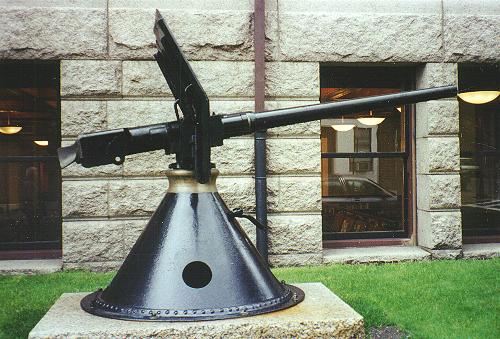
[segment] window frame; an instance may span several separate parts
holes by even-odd
[[[414,148],[415,126],[414,121],[415,105],[404,105],[405,130],[404,135],[404,150],[393,152],[365,152],[361,153],[349,152],[321,152],[321,159],[343,158],[352,160],[356,158],[377,159],[384,159],[395,158],[402,159],[403,167],[403,217],[404,223],[402,231],[345,232],[332,232],[328,233],[322,232],[323,246],[331,248],[346,246],[394,244],[410,243],[414,227],[414,199],[413,195],[414,171]],[[356,65],[352,66],[338,65],[325,65],[320,67],[320,88],[337,87],[364,88],[393,87],[393,82],[390,86],[386,86],[393,81],[387,77],[397,77],[399,81],[399,87],[401,91],[411,90],[415,89],[415,69],[411,67],[379,65]],[[326,79],[332,69],[345,71],[345,86],[334,86],[328,85],[331,80]],[[360,79],[367,71],[371,72],[372,79]],[[377,81],[382,78],[381,82],[375,86],[373,81]],[[381,76],[386,76],[386,81]]]

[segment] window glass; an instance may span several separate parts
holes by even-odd
[[[56,249],[60,248],[61,225],[61,176],[56,154],[60,141],[59,76],[59,62],[43,62],[20,61],[0,63],[0,250],[19,250]],[[19,129],[14,131],[12,127]]]
[[[459,100],[460,124],[460,165],[462,200],[462,208],[461,206],[463,231],[464,236],[484,236],[500,234],[500,99],[498,98],[492,102],[484,104],[474,105]],[[500,81],[500,71],[498,66],[468,66],[460,65],[459,70],[459,84],[462,86],[467,83],[481,84],[485,82],[489,84]]]
[[[323,236],[325,240],[362,238],[399,237],[407,235],[407,211],[408,207],[406,170],[409,157],[406,140],[409,107],[403,106],[387,107],[371,111],[358,112],[333,119],[325,119],[321,121],[322,180],[322,196]],[[410,82],[409,70],[395,71],[389,68],[359,67],[326,67],[321,69],[321,101],[332,101],[395,93],[399,92]]]

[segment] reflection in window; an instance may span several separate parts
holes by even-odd
[[[461,159],[462,223],[464,236],[483,236],[500,234],[500,99],[498,98],[492,102],[485,104],[475,105],[460,101],[459,107],[460,117],[460,155]],[[500,88],[500,68],[496,66],[461,66],[459,68],[459,84],[463,87],[464,83],[471,82],[478,84],[486,82],[497,82],[497,88]]]
[[[406,142],[408,107],[389,107],[368,112],[359,112],[334,119],[325,119],[321,121],[322,171],[322,201],[323,231],[324,239],[335,239],[369,237],[399,237],[407,235],[407,179],[405,175],[409,153]],[[322,70],[321,101],[332,101],[400,92],[408,82],[409,72],[394,72],[389,69],[367,67],[359,69],[344,67],[327,67]],[[351,125],[352,129],[332,128],[339,125]],[[370,122],[358,118],[379,118]]]
[[[56,155],[56,151],[60,144],[59,75],[59,63],[37,63],[25,61],[0,63],[0,126],[18,126],[23,127],[17,133],[9,134],[0,131],[0,250],[23,250],[56,249],[60,248],[61,225],[60,206],[61,185],[60,172]]]

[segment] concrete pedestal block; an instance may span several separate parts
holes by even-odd
[[[306,284],[297,284],[306,294],[304,301],[296,306],[285,310],[257,316],[223,320],[196,322],[146,322],[124,321],[98,317],[84,312],[80,307],[80,301],[87,293],[66,293],[61,296],[47,313],[29,334],[29,339],[48,338],[121,338],[129,337],[144,338],[275,338],[364,338],[364,332],[363,317],[323,285],[319,283],[308,283]]]

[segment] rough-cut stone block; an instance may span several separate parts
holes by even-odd
[[[2,25],[0,32],[0,59],[52,59],[75,58],[97,58],[106,56],[107,35],[106,30],[106,2],[102,1],[92,3],[86,2],[72,2],[71,6],[64,0],[53,2],[52,7],[45,2],[30,1],[26,3],[15,1],[1,1],[0,6],[0,21]]]
[[[454,100],[441,100],[437,101],[432,101],[417,103],[416,106],[416,138],[423,137],[430,135],[458,135],[459,129],[459,112],[458,101]]]
[[[309,97],[318,98],[320,94],[319,71],[319,63],[313,62],[271,62],[266,64],[266,96],[273,97]]]
[[[106,102],[102,101],[71,101],[63,100],[61,103],[61,133],[63,137],[70,137],[80,135],[78,134],[103,130],[107,128],[106,113]]]
[[[430,254],[424,250],[414,246],[377,246],[373,247],[365,247],[330,249],[324,250],[324,264],[339,263],[347,263],[351,264],[368,263],[390,262],[413,261],[431,259]]]
[[[320,173],[321,169],[321,147],[319,138],[309,139],[295,139],[282,138],[278,139],[268,139],[266,143],[268,164],[267,168],[269,173],[277,174],[304,173]]]
[[[417,233],[418,245],[431,249],[457,249],[462,247],[462,238],[461,215],[460,210],[444,211],[431,211],[417,210]]]
[[[252,62],[226,61],[197,61],[190,63],[208,96],[224,97],[253,96],[254,66]],[[159,96],[172,95],[155,61],[123,61],[123,94],[129,96]]]
[[[116,128],[133,127],[144,125],[159,123],[175,120],[175,113],[173,107],[173,101],[159,100],[115,100],[107,102],[108,128],[112,129]]]
[[[298,212],[305,211],[309,212],[321,210],[321,184],[320,175],[315,176],[288,177],[274,176],[268,177],[268,210],[275,212],[290,212],[294,211]]]
[[[210,111],[217,114],[227,114],[245,112],[254,112],[254,105],[255,105],[254,101],[246,100],[223,100],[225,101],[217,100],[210,100]]]
[[[247,219],[242,218],[238,218],[237,221],[239,223],[243,230],[251,241],[254,246],[256,245],[256,226],[251,222]],[[252,214],[253,217],[256,217],[255,214]]]
[[[112,164],[87,168],[84,167],[79,164],[74,163],[61,170],[62,176],[63,178],[80,177],[100,177],[117,176],[121,176],[123,172],[124,165],[116,165]],[[63,140],[61,143],[62,146],[68,146],[74,143],[74,140]]]
[[[222,175],[235,174],[250,174],[254,172],[254,143],[253,139],[229,139],[224,141],[224,145],[216,148],[212,148],[211,161],[216,164],[216,166]]]
[[[253,60],[252,28],[252,11],[228,11],[223,8],[207,7],[202,10],[160,9],[162,14],[186,56],[191,60]],[[154,36],[151,31],[154,20],[156,6],[148,8],[118,8],[111,6],[109,13],[109,31],[110,55],[115,58],[128,59],[132,58],[143,59],[152,59],[153,55],[157,50]]]
[[[150,216],[157,208],[166,193],[168,184],[166,179],[140,179],[136,180],[112,180],[109,184],[109,216]]]
[[[311,12],[319,9],[323,12],[328,13],[356,13],[360,14],[365,13],[394,13],[431,14],[439,12],[441,9],[440,0],[416,1],[384,0],[385,1],[371,0],[360,0],[356,1],[344,0],[337,0],[333,2],[329,0],[279,0],[279,10],[282,12]]]
[[[500,14],[500,9],[498,5],[498,1],[494,0],[484,0],[480,1],[474,0],[443,0],[442,3],[445,16],[450,15],[496,15]]]
[[[67,263],[112,261],[122,261],[125,257],[129,250],[124,244],[124,235],[129,232],[131,226],[130,224],[136,222],[132,220],[101,220],[93,221],[65,221],[63,224],[63,261]]]
[[[305,253],[283,254],[279,254],[269,255],[269,262],[270,266],[275,267],[303,266],[307,266],[320,265],[323,263],[323,257],[322,253],[313,252],[315,253]]]
[[[175,155],[166,155],[164,150],[141,153],[127,156],[123,165],[123,176],[144,176],[148,177],[153,176],[158,176],[165,177],[168,169],[168,165],[175,162]]]
[[[63,264],[63,271],[76,270],[83,270],[93,272],[107,272],[116,271],[122,265],[123,261],[103,261],[99,262],[81,262],[75,263],[69,262]]]
[[[441,17],[440,13],[420,15],[413,14],[369,13],[347,13],[311,11],[305,12],[280,12],[279,18],[280,38],[279,46],[281,60],[339,62],[407,62],[440,61],[442,57],[441,44]]]
[[[123,66],[123,94],[131,96],[166,96],[164,95],[172,96],[167,84],[156,62],[150,61],[123,61],[122,68]]]
[[[80,306],[80,300],[89,293],[66,293],[61,296],[37,325],[33,328],[28,337],[32,339],[69,337],[76,338],[208,338],[364,338],[364,332],[363,317],[357,313],[349,306],[322,284],[318,283],[297,284],[305,293],[305,300],[293,307],[280,311],[261,315],[222,320],[194,322],[149,322],[121,321],[92,315],[82,310]]]
[[[431,255],[432,259],[443,260],[451,260],[458,259],[462,258],[462,250],[460,249],[455,249],[451,250],[428,250]]]
[[[417,173],[424,174],[435,172],[458,172],[460,169],[460,150],[458,137],[433,137],[429,138],[418,138],[416,144]]]
[[[244,1],[224,0],[206,0],[202,1],[196,0],[142,0],[139,2],[135,0],[109,0],[109,8],[113,9],[114,8],[159,8],[162,10],[201,10],[214,9],[221,10],[219,9],[228,10],[243,10],[250,11],[254,8],[252,3]],[[276,10],[276,6],[273,1],[266,4],[266,10]]]
[[[451,85],[456,85],[458,81],[457,74],[457,64],[449,63],[432,63],[430,62],[420,67],[417,71],[416,88],[426,88],[442,86]]]
[[[120,94],[121,88],[121,61],[95,60],[63,60],[61,63],[61,96],[91,96],[98,95],[115,96]]]
[[[62,186],[62,217],[76,217],[99,216],[108,216],[108,182],[99,180],[100,181],[75,181],[63,181]]]
[[[64,179],[71,178],[77,178],[110,177],[119,177],[123,175],[123,169],[124,165],[114,165],[114,164],[99,166],[88,168],[83,167],[79,164],[74,163],[69,166],[61,170],[62,176]]]
[[[298,135],[303,136],[314,136],[318,137],[320,134],[320,121],[313,121],[311,122],[296,124],[274,128],[267,130],[270,137],[292,136]],[[298,101],[282,100],[274,100],[270,101],[266,101],[266,110],[274,110],[278,109],[311,105],[319,103],[319,100],[312,100],[308,101],[302,100]]]
[[[242,208],[246,212],[255,212],[255,190],[254,179],[251,177],[223,177],[223,176],[217,179],[217,184],[218,190],[221,196],[230,210],[237,208]]]
[[[425,174],[417,175],[417,207],[422,210],[441,209],[452,209],[459,208],[461,204],[460,175],[458,174]]]
[[[321,215],[317,214],[309,215],[292,214],[282,215],[274,215],[270,214],[268,217],[269,237],[269,254],[307,253],[316,252],[321,254],[322,246],[322,230],[321,226],[322,222]]]
[[[492,15],[476,15],[468,13],[462,13],[462,15],[445,15],[443,27],[444,31],[445,60],[455,62],[496,62],[500,61],[500,51],[498,38],[500,35],[500,8],[498,5],[495,13],[491,13]]]
[[[463,244],[463,257],[469,259],[487,259],[496,257],[500,257],[500,243],[486,243],[482,244]]]

